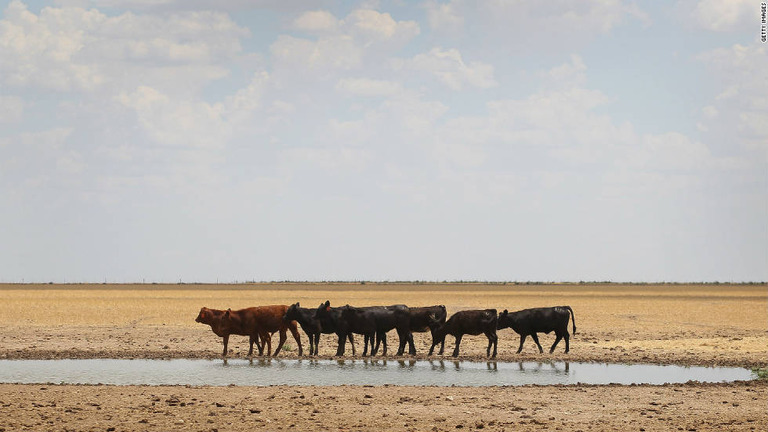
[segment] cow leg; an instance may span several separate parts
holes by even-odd
[[[556,338],[552,346],[551,347],[549,352],[550,354],[554,352],[555,348],[559,342],[562,338],[563,337],[559,334],[556,334]]]
[[[399,356],[403,355],[406,343],[410,340],[409,339],[410,332],[406,333],[404,332],[402,333],[398,332],[399,342],[399,346],[398,351],[396,355]]]
[[[259,356],[263,356],[263,350],[266,343],[266,341],[261,333],[259,333],[259,340],[261,341],[260,345],[257,341],[257,347],[259,352]]]
[[[367,356],[368,350],[368,346],[370,338],[371,337],[367,334],[364,334],[364,351],[362,355],[363,357]],[[373,344],[371,347],[371,351],[373,351]]]
[[[261,341],[259,336],[258,335],[254,336],[254,343],[261,354],[263,347],[263,341]]]
[[[565,353],[567,354],[569,351],[569,333],[566,331],[562,333],[556,333],[556,339],[550,350],[550,353],[554,352],[556,346],[559,342],[561,339],[565,339]]]
[[[387,352],[387,337],[385,332],[383,332],[381,336],[381,342],[383,342],[383,351],[382,355],[385,356],[386,356]],[[377,353],[378,351],[378,342],[377,344]],[[377,334],[377,339],[378,337],[378,332]]]
[[[537,346],[541,354],[542,352],[543,354],[543,349],[539,341],[536,333],[535,332],[531,334],[531,338],[533,339]]]
[[[413,335],[410,331],[408,335],[409,354],[412,355],[416,355],[417,353],[415,347]]]
[[[345,335],[339,333],[338,338],[338,342],[336,356],[344,356],[346,337],[345,339]]]
[[[462,334],[458,334],[457,336],[456,334],[456,343],[454,351],[452,355],[453,357],[457,357],[459,353],[459,349],[461,341],[461,340],[463,336]]]
[[[256,341],[258,336],[252,335],[250,335],[249,338],[249,347],[248,358],[251,358],[253,354],[253,346]]]
[[[298,356],[302,356],[303,352],[303,350],[300,335],[298,331],[295,321],[290,323],[289,324],[289,328],[298,346]]]
[[[497,353],[498,337],[496,333],[496,332],[493,333],[494,339],[494,346],[492,358],[496,358]]]
[[[267,351],[266,355],[269,356],[270,356],[271,350],[271,342],[272,336],[271,334],[267,332],[266,334],[261,337],[264,339],[266,339]]]
[[[314,356],[318,355],[319,343],[320,333],[315,333],[310,339],[310,344],[313,340],[314,342],[314,349],[311,344],[310,348],[310,356]]]
[[[314,334],[309,332],[305,330],[305,333],[308,337],[309,347],[310,351],[309,355],[312,356],[314,352]]]
[[[521,350],[522,352],[524,342],[527,336],[526,334],[521,334],[520,338],[520,342],[519,347],[517,351],[517,354],[521,353]]]
[[[222,355],[223,358],[226,358],[227,354],[227,350],[228,346],[229,335],[225,335],[224,337],[223,335],[223,346],[224,344]]]
[[[348,337],[350,343],[353,356],[356,355],[355,352],[355,348],[353,334],[349,332]]]
[[[495,332],[487,332],[486,335],[489,341],[487,351],[487,356],[493,358],[495,358],[497,354],[497,342],[498,338]],[[493,344],[493,354],[491,357],[491,347]]]
[[[287,339],[287,333],[285,329],[284,328],[279,330],[279,343],[273,355],[274,356],[276,357]]]

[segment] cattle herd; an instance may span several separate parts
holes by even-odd
[[[387,332],[395,330],[398,336],[398,356],[404,355],[406,344],[410,355],[416,355],[412,332],[431,332],[432,344],[428,355],[432,355],[435,347],[440,344],[439,355],[443,354],[445,339],[449,334],[455,337],[456,344],[452,355],[457,358],[462,336],[484,334],[488,339],[487,356],[495,359],[497,352],[497,330],[510,328],[520,335],[520,343],[517,353],[521,352],[526,337],[531,335],[541,354],[543,350],[536,334],[555,332],[556,339],[550,350],[551,354],[561,339],[565,339],[565,353],[569,352],[570,335],[567,329],[569,317],[573,323],[572,331],[576,332],[574,313],[570,306],[564,306],[528,309],[515,312],[504,311],[499,314],[493,309],[459,311],[448,318],[445,306],[411,307],[404,305],[357,307],[348,306],[334,307],[327,301],[314,308],[301,308],[300,304],[259,306],[238,310],[219,310],[202,307],[196,321],[210,326],[215,334],[223,338],[223,349],[222,356],[226,357],[229,335],[248,336],[250,344],[248,356],[253,356],[253,347],[255,343],[261,357],[266,346],[268,355],[272,354],[271,336],[279,331],[279,343],[272,355],[277,357],[287,338],[287,330],[291,332],[298,346],[298,356],[304,355],[298,328],[299,324],[309,339],[309,355],[317,355],[320,334],[336,334],[338,338],[336,356],[344,356],[347,339],[350,343],[353,356],[355,354],[354,335],[361,335],[364,339],[363,356],[376,355],[381,347],[383,357],[387,352]]]

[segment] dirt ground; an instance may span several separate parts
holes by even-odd
[[[510,329],[499,331],[499,361],[549,360],[766,367],[768,362],[768,286],[764,285],[666,285],[564,284],[542,285],[487,284],[368,284],[139,285],[0,285],[0,359],[85,358],[217,358],[221,353],[221,341],[206,326],[193,322],[201,306],[224,309],[267,304],[289,304],[299,301],[303,307],[315,307],[327,299],[334,305],[407,304],[413,306],[445,304],[450,314],[462,309],[489,308],[516,310],[530,307],[568,305],[574,309],[577,330],[571,341],[571,352],[564,355],[562,341],[553,354],[540,354],[529,338],[521,355],[515,354],[520,339]],[[400,387],[191,387],[26,385],[0,384],[0,430],[202,430],[447,430],[768,430],[768,382],[752,381],[744,383],[649,386],[541,386],[478,388]],[[483,359],[487,342],[484,336],[467,337],[462,342],[460,359]],[[247,351],[247,337],[231,337],[229,357],[243,357]],[[336,338],[325,334],[320,341],[320,357],[331,357],[335,352]],[[416,334],[418,358],[425,358],[431,342],[426,334]],[[298,357],[298,345],[290,336],[281,357]],[[539,336],[546,350],[555,338],[552,334]],[[453,337],[446,339],[446,355],[452,352]],[[389,341],[395,347],[398,337],[392,332]],[[304,333],[301,342],[308,349]]]

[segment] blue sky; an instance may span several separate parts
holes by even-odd
[[[51,2],[0,0],[0,282],[325,280],[762,281],[768,279],[768,56],[760,40],[759,1],[682,0],[677,2],[567,1],[257,1],[225,0],[215,3],[173,0],[62,0]]]

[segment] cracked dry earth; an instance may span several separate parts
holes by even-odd
[[[217,358],[222,342],[206,327],[193,322],[200,307],[237,308],[262,304],[289,304],[298,301],[311,308],[328,299],[336,305],[405,304],[414,305],[446,304],[449,314],[462,309],[490,307],[513,310],[541,306],[571,305],[575,311],[577,331],[567,356],[561,344],[553,354],[539,354],[529,338],[522,354],[514,354],[520,339],[508,329],[499,332],[499,361],[577,361],[766,367],[768,360],[767,285],[598,285],[366,284],[266,284],[223,286],[0,285],[0,300],[5,310],[0,316],[0,359],[113,358]],[[264,387],[104,386],[0,384],[0,431],[33,430],[141,431],[150,430],[238,431],[243,430],[570,430],[768,430],[768,382],[755,381],[720,384],[693,383],[657,386],[536,386],[483,388],[366,386],[313,387],[288,386]],[[460,359],[484,360],[486,338],[467,336],[462,343]],[[232,336],[229,357],[245,357],[247,338]],[[320,357],[331,357],[335,351],[335,338],[325,334],[321,339]],[[424,358],[431,342],[426,334],[416,335],[418,358]],[[299,350],[291,337],[281,357],[296,358]],[[539,336],[545,349],[555,340],[552,334]],[[453,338],[446,340],[446,353],[452,352]]]

